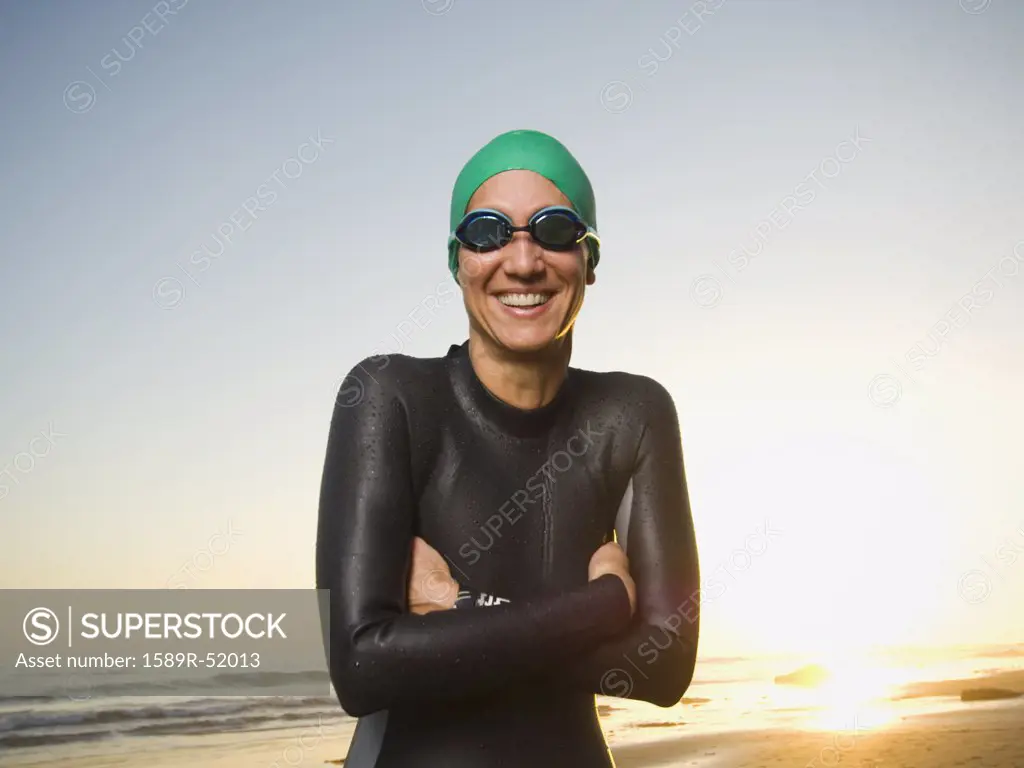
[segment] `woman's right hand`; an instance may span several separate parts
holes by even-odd
[[[631,616],[636,612],[636,588],[635,583],[629,571],[629,564],[628,559],[624,551],[616,542],[612,541],[601,546],[593,555],[590,560],[588,572],[588,581],[593,581],[601,576],[608,574],[613,574],[617,576],[623,581],[629,597]]]

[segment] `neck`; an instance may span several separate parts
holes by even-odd
[[[530,353],[517,353],[502,349],[471,327],[469,339],[469,356],[475,373],[487,390],[503,401],[515,407],[527,410],[543,407],[554,399],[566,377],[572,350],[572,332],[543,349]]]

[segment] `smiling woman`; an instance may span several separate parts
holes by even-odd
[[[596,713],[595,694],[617,695],[671,707],[687,689],[694,671],[699,617],[699,576],[677,416],[670,394],[652,378],[624,373],[597,373],[569,367],[574,325],[599,258],[592,189],[569,150],[551,137],[531,131],[514,131],[495,138],[472,158],[457,178],[452,201],[449,265],[464,294],[470,339],[437,359],[392,355],[384,368],[367,360],[353,368],[340,388],[359,397],[336,401],[322,480],[317,548],[317,585],[330,591],[330,612],[325,615],[332,680],[343,709],[360,719],[346,762],[351,768],[553,766],[609,768],[612,764]]]

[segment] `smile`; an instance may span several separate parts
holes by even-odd
[[[498,301],[506,306],[527,309],[537,307],[546,304],[553,294],[547,293],[506,293],[497,296]]]
[[[551,300],[555,293],[523,292],[510,292],[494,296],[504,312],[513,317],[521,319],[534,318],[544,314],[552,304]]]

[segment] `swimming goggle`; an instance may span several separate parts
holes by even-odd
[[[600,242],[596,234],[572,209],[560,206],[548,206],[534,213],[525,226],[515,226],[510,218],[500,211],[489,209],[477,209],[467,213],[449,239],[449,246],[456,241],[468,249],[480,253],[498,250],[512,241],[515,232],[527,231],[533,240],[547,250],[558,251],[568,251],[573,249],[585,239],[591,237],[599,247]]]

